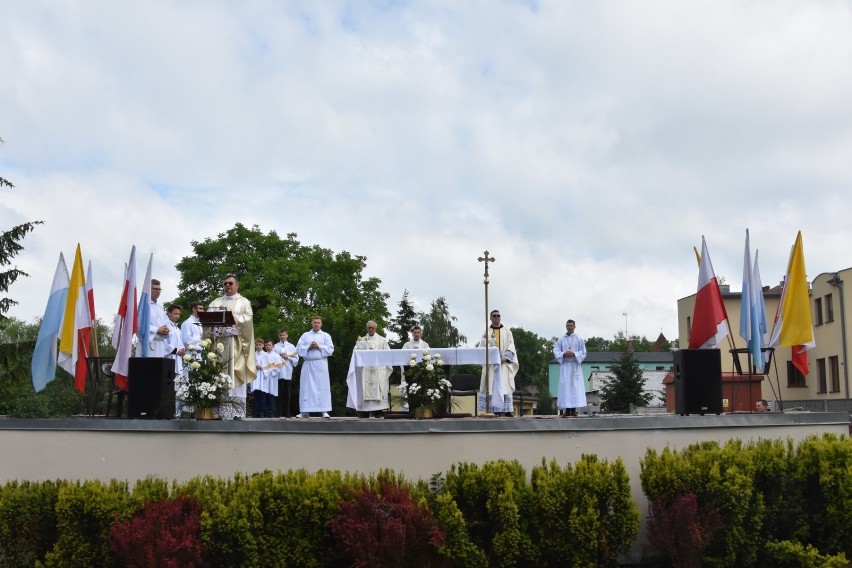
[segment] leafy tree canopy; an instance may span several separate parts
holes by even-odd
[[[419,316],[423,333],[423,337],[431,347],[458,347],[467,341],[466,337],[459,332],[455,325],[457,318],[451,315],[445,297],[441,296],[432,302],[430,312],[420,312]]]
[[[623,413],[628,413],[631,404],[638,407],[646,407],[653,397],[652,393],[645,392],[645,380],[638,361],[631,352],[625,352],[619,360],[612,365],[611,370],[612,376],[605,379],[600,393],[602,401],[601,408],[602,412]]]
[[[383,328],[389,315],[386,303],[389,295],[380,291],[379,278],[363,278],[367,258],[344,252],[337,253],[317,245],[309,246],[301,244],[292,232],[282,239],[274,230],[264,234],[257,225],[250,228],[238,223],[233,228],[212,238],[191,242],[195,254],[184,258],[175,266],[180,273],[179,296],[175,301],[185,306],[194,301],[208,303],[220,295],[222,278],[231,272],[240,279],[240,293],[252,302],[256,337],[277,338],[278,329],[287,328],[294,343],[310,326],[310,319],[315,314],[324,317],[323,330],[331,334],[336,351],[329,361],[334,409],[345,408],[346,385],[344,380],[356,338],[364,334],[366,321],[374,320]],[[299,367],[293,379],[298,379]]]
[[[521,327],[512,327],[511,330],[514,340],[519,363],[519,369],[515,379],[516,389],[521,389],[528,386],[535,386],[542,390],[548,390],[548,366],[553,357],[552,349],[553,341],[526,330]]]
[[[627,343],[628,339],[622,331],[617,332],[611,341],[597,336],[589,338],[585,341],[587,352],[623,352],[627,351]],[[632,343],[632,347],[634,352],[652,352],[654,349],[654,342],[649,340],[644,336],[633,335],[629,338]]]

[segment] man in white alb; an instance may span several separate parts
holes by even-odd
[[[586,397],[585,382],[582,370],[582,363],[586,356],[586,349],[584,339],[575,332],[575,320],[569,319],[566,323],[566,334],[560,337],[554,345],[553,352],[555,358],[560,364],[560,375],[557,402],[557,406],[562,417],[577,416],[577,409],[587,406]]]
[[[327,359],[334,353],[334,347],[331,336],[325,332],[321,331],[323,321],[321,317],[316,316],[311,319],[311,329],[301,336],[296,346],[296,353],[304,359],[300,377],[300,386],[299,401],[300,411],[299,418],[309,418],[311,412],[321,412],[324,418],[330,418],[331,402],[330,380]]]
[[[147,357],[165,357],[170,329],[169,328],[169,320],[163,307],[158,301],[162,289],[160,281],[156,279],[151,279],[150,312],[149,328],[147,336],[149,345]]]
[[[193,345],[197,347],[202,339],[202,327],[198,315],[203,309],[204,304],[201,302],[191,302],[191,314],[181,325],[181,336],[185,347]]]
[[[422,339],[422,327],[415,325],[411,330],[411,340],[406,342],[402,347],[402,349],[424,350],[428,350],[430,347],[426,341]],[[401,377],[400,386],[406,385],[405,372],[405,367],[400,367]],[[406,403],[400,408],[404,411],[408,411],[408,404]]]
[[[299,358],[294,345],[288,341],[288,331],[283,328],[279,330],[279,342],[275,344],[274,348],[276,353],[282,358],[283,363],[279,377],[279,397],[281,408],[281,413],[284,418],[291,418],[291,388],[293,372],[298,364]]]
[[[166,342],[165,353],[166,357],[174,360],[174,365],[175,377],[179,377],[183,371],[183,360],[182,358],[185,353],[185,347],[182,340],[181,333],[177,323],[181,315],[182,307],[177,304],[171,304],[168,309],[167,313],[169,332]],[[175,416],[180,418],[182,403],[178,400],[176,400],[175,411]],[[179,382],[175,381],[175,392],[179,387]]]

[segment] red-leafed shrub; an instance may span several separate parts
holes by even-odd
[[[339,501],[339,514],[329,523],[339,555],[356,567],[400,567],[413,566],[424,567],[441,565],[443,561],[437,550],[443,544],[445,536],[434,523],[431,511],[425,500],[418,503],[413,500],[407,488],[380,477],[378,493],[365,483],[359,490],[350,491],[351,500]]]
[[[174,501],[166,500],[147,503],[134,517],[126,521],[116,520],[110,528],[110,544],[112,552],[122,565],[128,568],[192,568],[204,566],[204,549],[200,535],[200,525],[201,507],[194,498],[177,497]]]
[[[721,527],[721,517],[714,513],[708,514],[699,512],[697,497],[693,492],[676,494],[668,503],[661,499],[656,499],[650,502],[649,507],[650,517],[648,525],[649,541],[653,549],[669,559],[675,568],[701,567],[703,552]]]

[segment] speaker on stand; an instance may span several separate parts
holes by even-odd
[[[169,358],[153,358],[133,357],[129,359],[128,380],[128,418],[157,419],[173,419],[175,415],[174,369],[175,361]]]
[[[719,349],[682,349],[673,352],[675,387],[675,412],[682,415],[695,414],[722,414],[721,353]]]

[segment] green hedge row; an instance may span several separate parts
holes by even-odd
[[[201,566],[289,566],[312,567],[356,565],[330,529],[358,531],[374,525],[386,530],[407,530],[398,519],[392,524],[394,512],[419,510],[427,513],[442,537],[434,540],[436,560],[416,562],[416,566],[614,566],[616,557],[631,546],[638,532],[639,512],[631,497],[628,477],[622,462],[608,463],[586,455],[577,464],[561,467],[554,462],[536,467],[529,475],[518,462],[498,461],[478,466],[462,462],[431,482],[410,482],[388,470],[370,478],[330,471],[309,474],[305,470],[237,476],[227,480],[203,476],[181,484],[151,478],[137,482],[132,488],[125,482],[13,482],[0,487],[0,566],[120,566],[110,546],[110,528],[116,523],[139,517],[144,505],[179,497],[194,499],[200,506],[200,538],[207,550]],[[391,500],[367,499],[370,509],[349,508],[349,517],[340,521],[341,504],[356,502],[359,492],[381,492],[380,487],[404,488],[404,492],[395,491]],[[410,498],[412,509],[399,504],[400,495]],[[412,565],[409,561],[402,564],[382,561],[381,566]],[[363,519],[351,518],[352,511],[362,511]]]
[[[811,437],[794,446],[793,441],[763,440],[749,443],[733,440],[722,446],[714,442],[705,442],[692,445],[680,452],[666,449],[661,452],[649,449],[641,463],[641,486],[650,503],[649,538],[658,556],[667,558],[672,566],[688,566],[700,558],[700,565],[718,567],[765,566],[848,566],[846,558],[852,556],[852,438],[826,434],[821,437]]]

